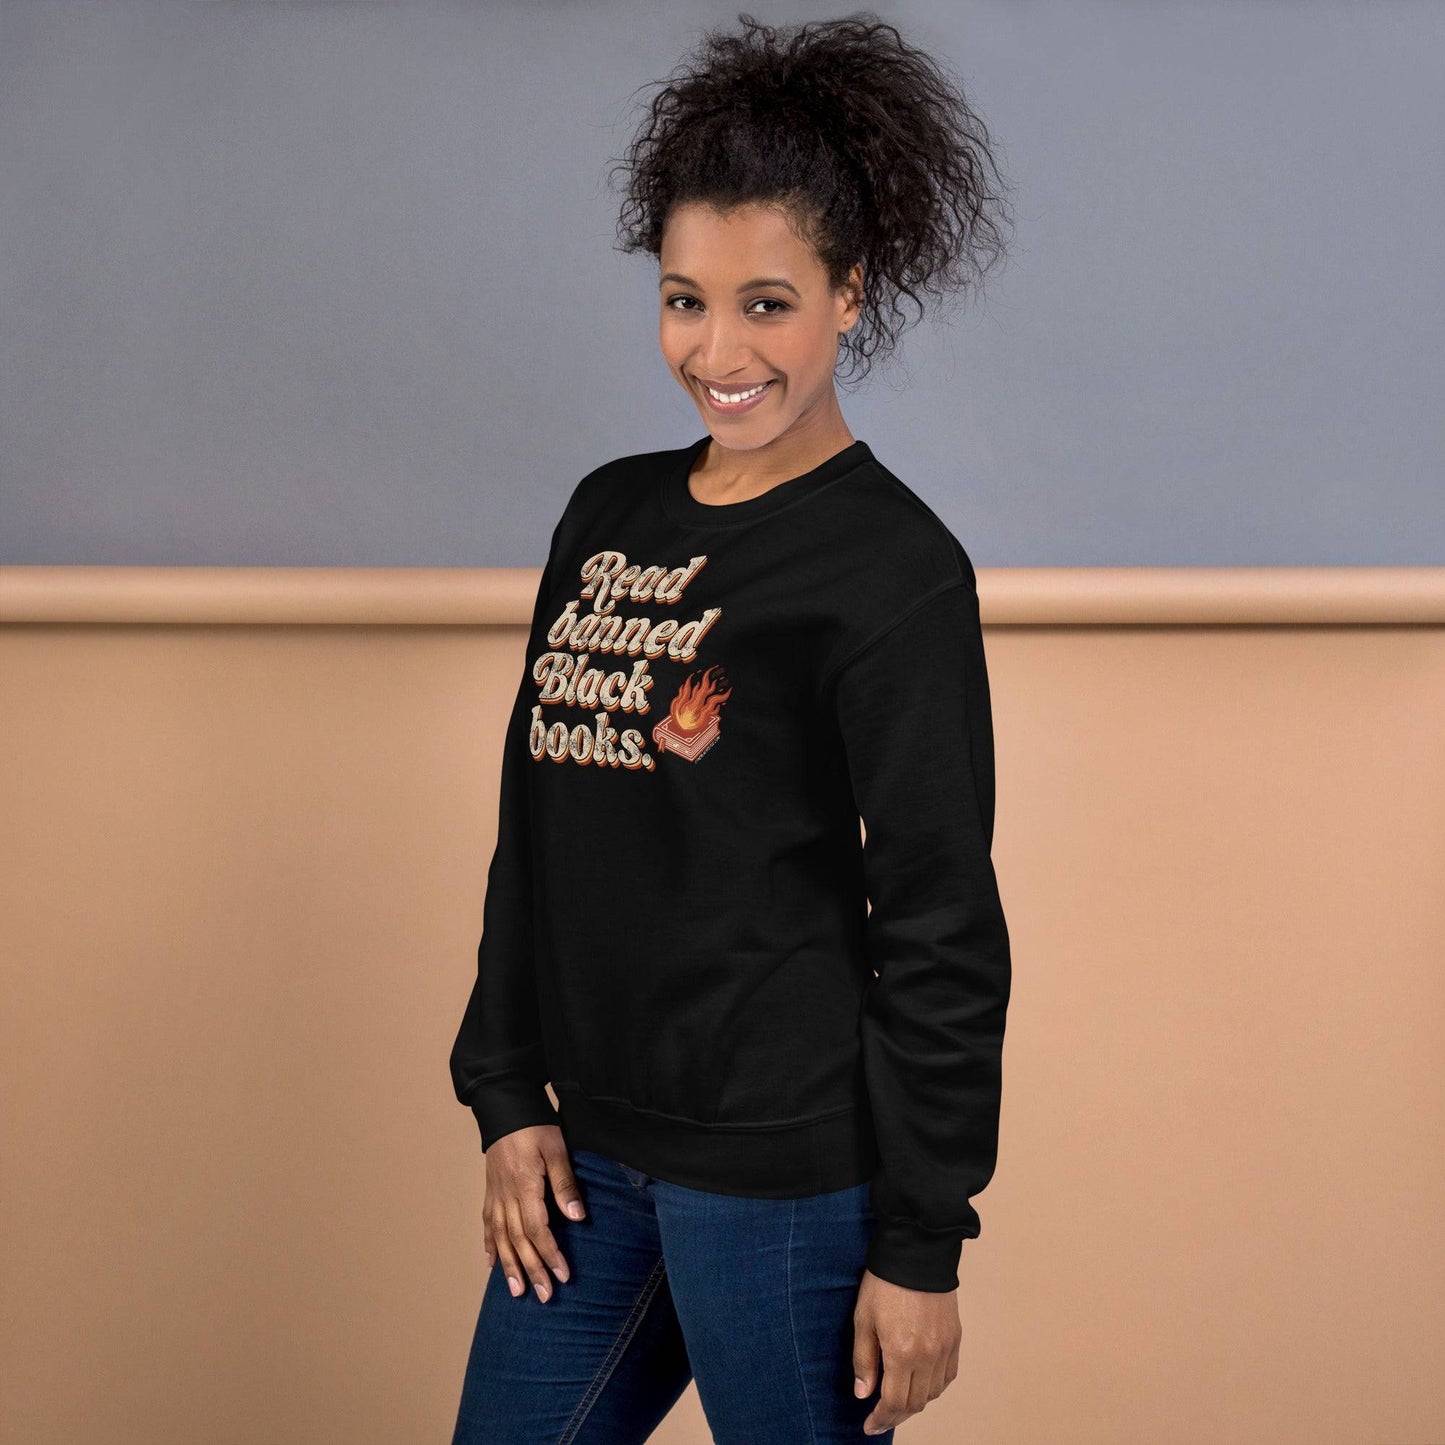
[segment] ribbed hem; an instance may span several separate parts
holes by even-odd
[[[559,1103],[562,1132],[569,1145],[596,1150],[657,1179],[702,1191],[760,1198],[801,1198],[851,1187],[872,1178],[879,1162],[870,1111],[852,1109],[826,1117],[767,1127],[699,1124],[637,1109],[623,1101],[591,1099],[573,1084],[552,1082]]]

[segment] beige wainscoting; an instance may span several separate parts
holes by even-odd
[[[536,575],[532,570],[50,568],[0,568],[0,943],[3,947],[3,1390],[0,1436],[19,1445],[394,1445],[447,1440],[480,1294],[483,1167],[472,1119],[452,1098],[446,1058],[469,988],[495,820],[500,729],[514,689]],[[960,1378],[900,1438],[977,1445],[1315,1445],[1445,1441],[1445,1147],[1445,569],[1123,569],[980,569],[998,755],[997,866],[1015,948],[1000,1161],[962,1265]],[[708,1439],[692,1390],[655,1438],[676,1445]]]

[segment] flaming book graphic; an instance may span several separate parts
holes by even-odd
[[[732,691],[719,663],[704,671],[699,681],[694,682],[695,673],[685,680],[670,703],[668,715],[653,726],[652,737],[660,752],[670,751],[690,761],[697,761],[714,745],[720,735],[719,712]]]

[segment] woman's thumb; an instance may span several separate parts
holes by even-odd
[[[548,1173],[554,1195],[559,1206],[568,1217],[578,1221],[585,1217],[585,1208],[567,1155],[564,1150],[560,1155],[549,1156],[547,1163]]]
[[[865,1398],[876,1389],[879,1349],[877,1337],[871,1327],[855,1327],[852,1356],[854,1377],[854,1393],[857,1398]]]

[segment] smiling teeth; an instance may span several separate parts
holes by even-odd
[[[749,390],[732,394],[722,393],[704,384],[709,394],[717,400],[724,403],[735,403],[749,398],[764,390],[766,386],[771,384],[766,382]]]

